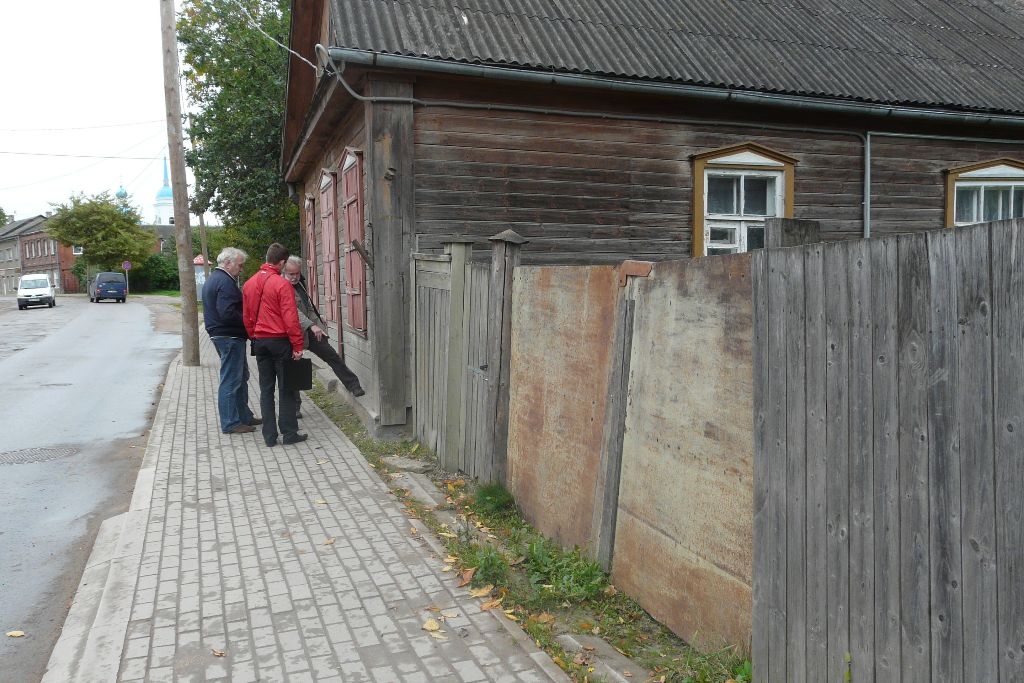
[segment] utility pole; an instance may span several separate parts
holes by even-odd
[[[182,326],[183,362],[185,366],[200,366],[199,352],[198,312],[189,220],[188,196],[184,157],[181,104],[180,100],[178,51],[176,35],[174,0],[160,0],[164,82],[173,207],[182,311]]]

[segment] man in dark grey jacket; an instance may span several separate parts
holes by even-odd
[[[349,392],[356,397],[363,396],[366,392],[362,389],[359,379],[347,366],[331,343],[325,329],[326,325],[311,301],[305,288],[301,274],[302,260],[299,256],[290,256],[282,271],[282,277],[293,284],[300,325],[305,335],[306,348],[326,362]]]

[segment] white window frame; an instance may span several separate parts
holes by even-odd
[[[1024,217],[1024,216],[1013,216],[1014,195],[1024,195],[1024,172],[1018,180],[971,180],[959,179],[955,182],[953,214],[955,225],[967,225],[990,221]],[[984,195],[988,189],[1003,188],[1011,187],[1010,208],[1010,215],[1000,215],[994,218],[988,218],[984,217],[985,203]],[[979,188],[976,203],[973,209],[972,218],[965,220],[956,220],[960,210],[959,201],[960,189]]]
[[[72,254],[76,256],[80,256],[84,254],[84,248],[78,245],[72,246]]]
[[[753,227],[760,227],[763,231],[766,218],[784,216],[785,210],[784,171],[778,170],[732,169],[719,166],[705,168],[704,177],[704,255],[732,253],[743,253],[748,251],[749,230]],[[708,194],[711,177],[740,177],[740,190],[737,200],[739,213],[731,214],[717,214],[710,212]],[[774,180],[774,213],[763,215],[748,215],[743,213],[745,202],[745,177],[770,178]],[[712,229],[716,230],[725,229],[734,231],[733,239],[728,242],[711,240]]]

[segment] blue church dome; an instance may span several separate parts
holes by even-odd
[[[164,162],[164,169],[163,186],[158,192],[156,198],[158,202],[162,200],[173,200],[173,193],[169,183],[169,177],[167,160],[165,157]]]
[[[116,191],[115,196],[118,199],[123,200],[127,198],[128,194],[124,187],[120,186],[118,190]]]

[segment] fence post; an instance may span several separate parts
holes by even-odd
[[[453,239],[444,243],[444,252],[450,255],[449,321],[447,333],[446,376],[446,406],[444,427],[445,431],[444,451],[440,455],[441,465],[446,471],[455,472],[459,470],[461,445],[462,401],[463,375],[465,371],[464,355],[465,297],[466,265],[473,240]]]
[[[490,458],[485,460],[479,476],[481,481],[496,482],[506,485],[507,446],[509,399],[509,357],[511,338],[511,301],[513,273],[519,262],[521,246],[529,241],[513,231],[507,230],[490,238],[492,250],[488,305],[487,331],[488,349],[488,373],[487,414],[493,425],[488,434],[486,453],[490,453]]]

